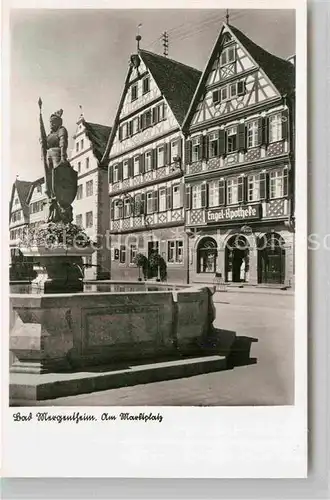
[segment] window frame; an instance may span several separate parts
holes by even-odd
[[[201,184],[194,184],[192,185],[191,186],[191,205],[192,209],[201,209],[202,207],[201,186],[202,188]]]
[[[117,163],[113,165],[113,184],[119,182],[119,163]]]
[[[146,194],[146,212],[148,215],[154,213],[154,205],[153,201],[154,199],[153,195],[153,191],[148,191]]]
[[[142,81],[142,94],[144,95],[148,93],[149,91],[150,93],[150,79],[149,75],[145,77],[144,77]],[[146,91],[145,89],[145,82],[148,82],[147,89]]]
[[[92,179],[86,182],[86,197],[94,196],[93,195],[93,179]]]
[[[134,177],[135,177],[140,174],[140,156],[138,155],[133,157],[133,171]],[[137,166],[137,173],[136,170],[136,164]]]
[[[246,128],[246,144],[248,149],[252,149],[253,148],[258,147],[259,133],[259,128],[258,119],[256,119],[248,122],[247,121]],[[249,144],[250,138],[252,138],[251,144]],[[252,132],[251,134],[249,133]]]
[[[127,159],[123,161],[123,180],[125,180],[129,178],[129,160]],[[125,171],[126,169],[126,173]]]
[[[269,143],[271,144],[273,143],[282,141],[282,129],[283,125],[282,120],[282,114],[280,110],[279,112],[273,113],[268,117],[269,131],[268,135]],[[275,140],[272,136],[274,128],[274,126],[272,122],[277,116],[276,125],[276,137]]]
[[[234,177],[230,177],[227,179],[226,186],[226,195],[227,205],[231,206],[232,205],[236,205],[239,203],[238,200],[238,176]],[[233,193],[237,194],[235,195],[237,196],[233,196]]]
[[[93,211],[89,211],[85,213],[86,226],[85,224],[86,229],[89,228],[93,228]],[[88,220],[92,221],[91,222],[91,224],[89,225],[87,220],[87,216],[89,217]]]
[[[165,148],[164,144],[157,146],[157,167],[160,168],[165,166]],[[162,149],[162,161],[160,161],[160,155],[159,150]]]
[[[238,151],[238,127],[239,126],[235,125],[226,129],[226,150],[228,154],[233,153]],[[229,147],[229,138],[234,136],[236,137],[236,141],[235,148],[231,149]],[[234,133],[230,133],[231,130],[233,130],[236,129],[236,132]]]
[[[144,156],[144,164],[145,172],[148,172],[152,170],[152,149],[145,151]],[[147,161],[147,159],[148,157],[149,161]]]
[[[77,188],[77,192],[76,199],[79,200],[83,199],[83,184],[78,184]]]
[[[138,85],[139,84],[135,83],[131,85],[131,102],[133,102],[137,100],[138,98]],[[133,96],[134,92],[133,94],[133,89],[135,89],[135,97]]]
[[[191,163],[193,163],[201,160],[201,147],[200,136],[196,136],[191,139]],[[198,147],[198,154],[195,150],[194,152],[194,147]],[[198,158],[195,158],[193,155],[197,153]]]
[[[212,208],[217,207],[220,205],[219,192],[219,181],[218,179],[216,180],[212,180],[208,182],[208,204],[209,208]]]
[[[159,212],[163,212],[167,211],[166,204],[166,187],[162,187],[160,188],[159,189],[159,197],[158,210]],[[163,203],[163,207],[162,209],[162,205]]]
[[[260,201],[260,172],[256,173],[248,174],[247,179],[247,200],[250,204],[250,202]],[[254,193],[258,193],[255,197]],[[252,192],[252,198],[250,195]]]
[[[284,189],[285,180],[286,178],[287,188],[287,192],[288,190],[288,169],[287,167],[284,167],[275,169],[269,171],[269,199],[278,199],[287,197],[288,193],[285,194]],[[280,193],[279,195],[277,191],[278,187],[278,180],[281,180]],[[273,189],[272,185],[274,184],[275,181],[275,194],[273,197],[272,189]],[[278,174],[278,173],[282,174],[279,176],[275,176],[271,174]]]
[[[180,184],[178,183],[172,185],[172,209],[178,209],[182,207],[181,199]],[[177,189],[177,193],[176,191],[177,197],[177,206],[174,206],[174,190]]]

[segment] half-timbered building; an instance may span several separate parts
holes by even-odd
[[[187,264],[185,256],[183,161],[183,139],[181,127],[202,72],[166,57],[138,48],[137,53],[131,56],[124,87],[114,124],[103,160],[109,166],[110,225],[112,250],[111,275],[113,279],[138,279],[138,271],[134,257],[139,253],[148,258],[155,252],[166,262],[168,280],[185,281]]]
[[[193,98],[183,126],[186,137],[185,154],[185,191],[186,227],[190,245],[190,276],[193,281],[210,282],[218,272],[227,282],[246,282],[253,285],[272,283],[287,285],[292,284],[294,273],[294,241],[292,228],[294,217],[294,113],[295,69],[292,62],[276,57],[254,43],[238,29],[228,24],[223,24]]]

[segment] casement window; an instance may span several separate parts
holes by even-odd
[[[197,137],[192,138],[192,162],[195,162],[200,160],[201,156],[201,149],[200,138],[199,136]]]
[[[143,94],[145,94],[149,92],[150,90],[150,80],[149,76],[148,76],[143,79],[142,84]]]
[[[192,208],[195,209],[201,208],[201,185],[193,185],[191,190],[192,194]]]
[[[86,168],[86,170],[89,169],[89,157],[86,158],[86,164],[85,162]]]
[[[152,191],[147,193],[147,213],[149,214],[154,212],[153,196],[153,192]]]
[[[92,196],[93,194],[93,180],[91,180],[86,182],[86,194],[87,198],[88,196]]]
[[[208,153],[209,158],[212,158],[218,156],[218,133],[216,132],[209,134],[209,155]]]
[[[226,101],[228,98],[228,88],[227,86],[220,88],[220,93],[221,101]]]
[[[221,91],[219,89],[212,91],[212,100],[213,104],[218,104],[221,100]]]
[[[156,121],[161,121],[165,119],[166,115],[166,106],[164,102],[157,107],[158,111],[158,120]]]
[[[229,128],[227,131],[227,152],[229,153],[237,151],[238,147],[238,141],[237,126],[236,126]]]
[[[183,241],[181,240],[174,240],[172,241],[168,241],[168,245],[167,260],[170,263],[182,263],[183,261]]]
[[[121,141],[125,139],[129,136],[129,123],[123,123],[119,128],[119,140]]]
[[[172,208],[175,209],[180,208],[182,204],[181,201],[180,188],[180,184],[173,186],[172,203]]]
[[[134,176],[137,176],[139,174],[140,168],[140,158],[139,156],[135,156],[133,162]]]
[[[140,118],[141,120],[141,125],[142,131],[150,126],[151,126],[152,113],[150,108],[149,110],[142,114]]]
[[[145,171],[150,171],[152,168],[152,151],[150,150],[145,153]]]
[[[230,205],[236,204],[242,202],[244,199],[244,179],[241,175],[240,177],[230,178],[227,181],[227,204]]]
[[[123,179],[127,179],[129,176],[129,161],[127,160],[126,159],[123,163]]]
[[[125,263],[126,261],[126,246],[124,245],[120,245],[120,250],[119,254],[120,252],[119,262],[121,263]]]
[[[234,46],[230,47],[229,47],[223,50],[220,57],[220,65],[223,66],[230,63],[234,62],[236,58],[236,51]]]
[[[130,264],[133,264],[136,256],[137,254],[137,246],[135,245],[130,245]]]
[[[281,112],[273,115],[272,114],[269,118],[269,141],[270,143],[275,142],[282,140],[282,116]]]
[[[215,180],[217,181],[213,181],[209,182],[208,186],[209,202],[209,207],[214,207],[219,206],[219,180]]]
[[[139,118],[137,117],[132,120],[132,133],[133,135],[137,133],[138,133],[139,129]]]
[[[81,139],[81,150],[85,149],[84,148],[84,139]]]
[[[77,168],[79,174],[81,171],[81,163],[79,160]]]
[[[130,217],[131,213],[131,200],[127,198],[124,201],[124,218],[126,218]]]
[[[285,166],[285,168],[274,170],[270,172],[269,177],[269,181],[270,197],[271,199],[284,197],[288,195],[288,170]]]
[[[77,188],[77,193],[76,197],[78,201],[79,200],[83,198],[83,185],[81,184],[79,184]]]
[[[120,214],[121,202],[122,204],[121,200],[116,200],[113,202],[114,210],[114,219],[118,219],[120,218]]]
[[[179,144],[180,138],[179,140],[175,140],[171,142],[171,163],[173,163],[175,159],[179,157],[180,155],[179,148]]]
[[[93,226],[93,213],[94,212],[90,211],[86,213],[86,228],[92,228]]]
[[[166,211],[166,188],[160,188],[159,193],[159,211],[161,212]]]
[[[237,88],[237,84],[236,82],[229,85],[229,90],[230,98],[233,98],[237,96],[238,94]]]
[[[164,147],[164,145],[160,145],[162,146],[158,146],[157,151],[157,166],[159,167],[163,167],[165,164]]]
[[[258,120],[254,120],[254,121],[248,123],[247,126],[247,146],[248,148],[252,148],[258,146]]]
[[[135,101],[138,97],[138,85],[137,83],[131,86],[131,102]]]
[[[115,164],[113,167],[113,182],[115,183],[119,182],[119,164]]]
[[[82,214],[77,214],[76,217],[76,225],[81,227],[83,223],[82,218]]]

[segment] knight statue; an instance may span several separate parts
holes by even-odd
[[[47,136],[44,126],[41,109],[42,105],[40,97],[38,102],[40,110],[40,130],[41,136],[40,140],[42,149],[42,155],[45,173],[46,194],[48,199],[49,212],[47,222],[59,222],[70,223],[73,219],[71,204],[75,198],[77,191],[77,173],[71,166],[67,158],[68,138],[68,134],[67,130],[62,123],[62,118],[63,110],[56,111],[50,117],[50,132]]]

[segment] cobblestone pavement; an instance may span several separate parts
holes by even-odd
[[[293,403],[294,383],[294,299],[293,295],[241,293],[237,291],[229,291],[225,293],[216,293],[214,297],[217,314],[214,326],[228,331],[223,333],[229,337],[233,331],[245,344],[251,342],[246,338],[255,339],[251,344],[250,357],[256,359],[256,363],[239,366],[223,371],[174,380],[158,382],[148,384],[109,390],[90,394],[60,398],[50,401],[43,401],[39,405],[88,406],[139,406],[146,405],[150,406],[185,405],[197,406],[204,405],[282,405]]]

